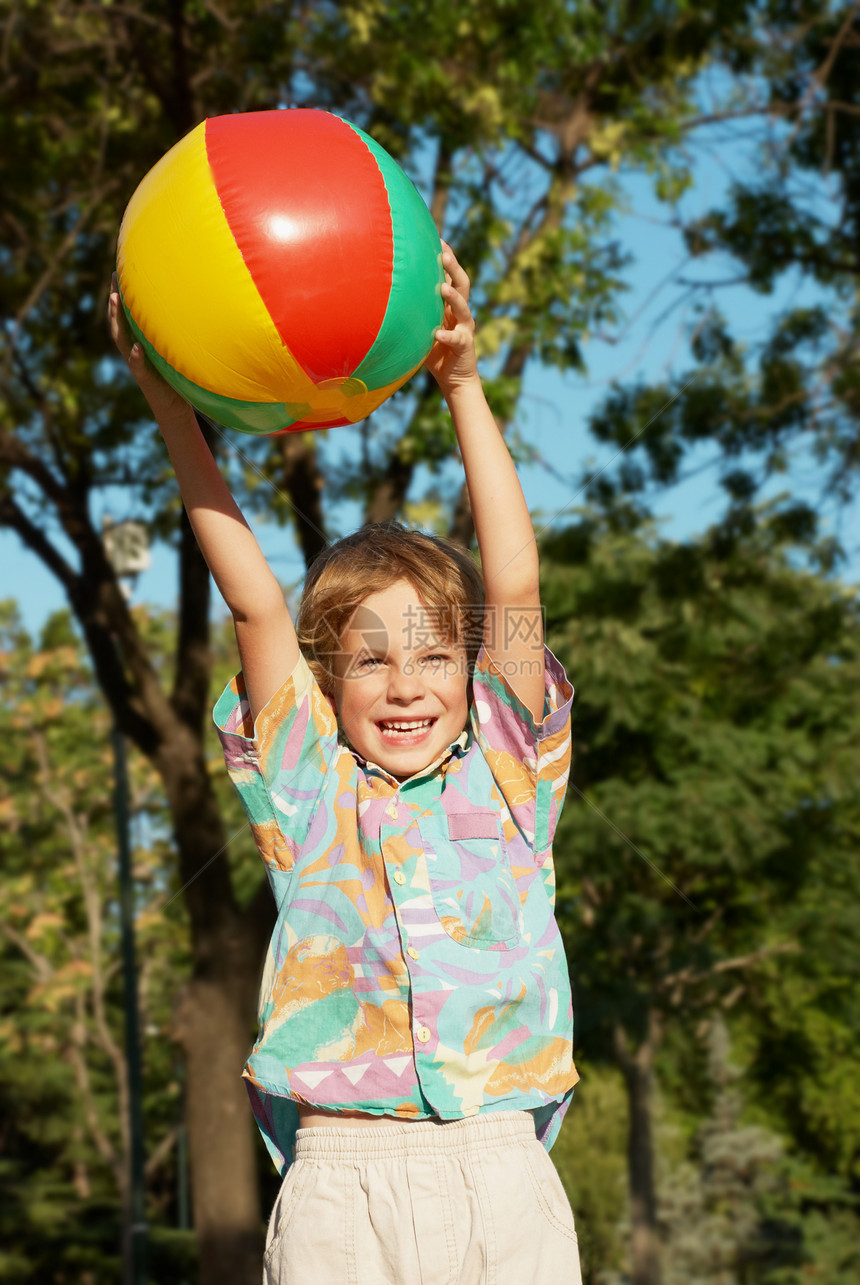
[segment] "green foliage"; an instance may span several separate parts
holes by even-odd
[[[551,1154],[575,1214],[584,1285],[604,1280],[625,1265],[625,1251],[627,1166],[626,1162],[627,1104],[620,1077],[614,1068],[590,1064],[580,1059],[579,1069],[583,1078],[575,1091],[574,1100]]]
[[[661,1216],[666,1246],[666,1285],[721,1280],[758,1281],[772,1285],[797,1285],[813,1276],[840,1285],[857,1277],[860,1228],[855,1199],[848,1185],[835,1175],[824,1174],[807,1152],[789,1153],[784,1121],[782,1134],[750,1118],[749,1100],[756,1095],[743,1071],[729,1056],[729,1029],[719,1014],[708,1030],[707,1075],[712,1091],[712,1104],[705,1118],[698,1123],[688,1147],[688,1157],[668,1171],[661,1186]]]
[[[577,1042],[591,1066],[615,1061],[619,1029],[633,1048],[662,1034],[657,1070],[669,1103],[686,1119],[689,1169],[678,1170],[665,1192],[670,1221],[673,1189],[699,1206],[701,1218],[731,1223],[736,1237],[721,1250],[741,1281],[795,1280],[776,1272],[826,1260],[819,1220],[854,1226],[849,1184],[856,1180],[860,1113],[849,1050],[857,1048],[856,984],[860,975],[856,765],[860,728],[854,695],[860,661],[860,620],[857,593],[792,564],[789,531],[772,510],[746,535],[717,528],[698,544],[679,545],[613,526],[592,514],[544,543],[544,563],[548,640],[577,684],[573,785],[555,843],[559,916],[566,934],[575,989]],[[730,1109],[732,1125],[715,1117],[713,1147],[722,1148],[731,1129],[739,1130],[726,1163],[741,1165],[740,1139],[749,1142],[749,1191],[737,1195],[752,1220],[747,1231],[707,1184],[713,1161],[701,1119]],[[726,1014],[744,1065],[743,1099],[720,1099],[703,1061],[701,1037],[721,1011]],[[706,1253],[700,1227],[677,1245],[677,1279],[721,1279],[716,1261],[684,1258]],[[803,1172],[809,1199],[799,1194],[791,1174]],[[706,1186],[695,1196],[688,1173],[695,1171]]]
[[[856,824],[851,764],[859,730],[849,694],[858,669],[857,600],[848,590],[791,566],[779,525],[765,519],[749,539],[726,546],[721,528],[699,545],[677,545],[608,530],[595,518],[548,540],[545,545],[548,636],[579,678],[574,786],[661,870],[662,878],[588,807],[569,808],[563,823],[564,842],[585,858],[596,847],[614,858],[581,871],[589,890],[562,884],[559,904],[572,910],[580,897],[616,941],[646,928],[663,939],[635,967],[644,987],[672,969],[672,952],[686,930],[702,938],[698,952],[702,969],[715,961],[703,930],[713,918],[724,941],[743,946],[752,934],[774,927],[773,910],[789,893],[796,909],[807,874],[814,871],[818,889],[830,886],[829,862],[842,862]],[[622,869],[628,909],[629,922],[621,925],[609,894]],[[751,886],[762,875],[776,883],[752,895]]]
[[[123,1013],[123,980],[119,969],[113,769],[106,714],[66,612],[49,619],[38,645],[27,636],[8,602],[0,621],[3,697],[0,713],[0,773],[4,782],[0,852],[4,890],[0,918],[3,985],[0,991],[0,1096],[4,1123],[0,1175],[1,1279],[112,1282],[120,1275],[121,1207],[126,1178],[125,1097],[127,1090]],[[140,1014],[144,1041],[145,1112],[151,1162],[149,1177],[151,1212],[159,1218],[174,1206],[175,1180],[171,1157],[182,1104],[170,1036],[173,983],[187,965],[184,922],[179,902],[165,914],[163,799],[150,769],[137,758],[132,762],[131,787],[137,839],[134,852]]]
[[[753,73],[734,108],[754,117],[756,100],[766,109],[736,152],[745,158],[722,206],[682,224],[700,300],[689,338],[695,365],[660,390],[643,387],[614,391],[595,415],[592,428],[600,439],[626,444],[643,462],[637,486],[677,480],[703,439],[714,443],[721,480],[733,502],[753,503],[764,485],[798,456],[815,466],[823,493],[842,502],[856,493],[860,399],[857,292],[860,269],[857,252],[860,223],[860,55],[855,14],[849,6],[809,0],[794,4],[768,0],[757,8],[758,21],[749,41],[727,50],[729,67]],[[789,294],[764,341],[743,346],[733,340],[717,303],[721,280],[735,287],[740,281],[760,295]],[[672,402],[658,423],[639,436],[657,398]]]

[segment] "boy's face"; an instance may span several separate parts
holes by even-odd
[[[461,733],[467,722],[467,666],[465,649],[438,637],[432,618],[410,583],[402,579],[386,589],[368,596],[356,610],[342,635],[334,667],[334,703],[342,729],[357,753],[401,779],[407,779],[433,762]]]

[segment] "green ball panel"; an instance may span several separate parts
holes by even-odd
[[[159,354],[133,320],[123,302],[123,306],[133,335],[142,345],[148,360],[160,375],[184,398],[200,412],[222,426],[253,434],[273,434],[289,428],[312,410],[307,404],[289,405],[282,403],[263,403],[242,401],[221,396],[196,384],[178,372]]]
[[[423,362],[429,352],[445,312],[439,288],[445,279],[440,259],[441,252],[440,237],[426,204],[409,177],[384,149],[355,125],[346,121],[373,154],[384,181],[390,205],[393,245],[393,263],[392,282],[387,309],[375,341],[353,375],[363,381],[369,389],[377,389],[395,381]]]

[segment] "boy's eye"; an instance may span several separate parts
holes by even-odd
[[[360,658],[355,664],[354,668],[360,670],[366,670],[376,666],[382,663],[381,659],[377,657],[366,657]]]

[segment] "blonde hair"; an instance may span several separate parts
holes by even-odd
[[[407,580],[428,612],[434,627],[444,639],[465,646],[470,673],[480,646],[483,629],[484,588],[480,571],[463,548],[441,537],[409,529],[394,521],[367,525],[323,550],[309,568],[297,621],[298,641],[315,678],[326,695],[333,695],[333,666],[343,632],[358,606],[370,595],[388,588],[399,580]]]

